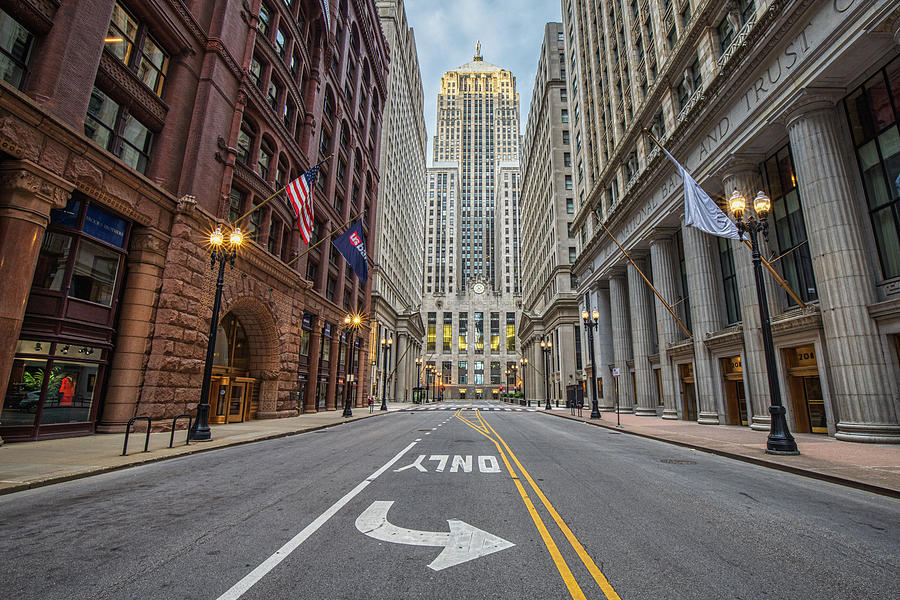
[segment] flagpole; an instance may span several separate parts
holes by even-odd
[[[307,254],[323,242],[331,238],[330,236],[342,228],[348,225],[353,221],[360,217],[365,211],[361,210],[354,216],[346,222],[333,229],[314,244],[306,249],[305,251],[298,255],[285,265],[289,266]]]
[[[767,268],[774,278],[799,306],[801,309],[806,308],[806,304],[800,298],[791,288],[789,285],[766,259],[761,256],[761,263]],[[648,129],[644,128],[643,130],[660,149],[666,151],[662,145]],[[741,240],[752,250],[752,245],[748,239]],[[717,208],[721,209],[717,204]]]
[[[598,216],[598,221],[606,232],[634,267],[643,279],[652,290],[656,296],[663,304],[689,338],[693,338],[692,334],[655,287],[649,280],[624,248],[613,235],[603,222]]]
[[[233,226],[238,224],[249,215],[263,206],[279,195],[285,190],[287,186],[283,186],[267,198],[262,202],[256,205],[244,214],[242,215],[233,222]],[[329,160],[333,155],[333,153],[315,165],[317,167]]]

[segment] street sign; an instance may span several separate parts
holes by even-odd
[[[620,375],[620,369],[618,368],[613,368],[612,371],[612,376],[615,377],[619,377]]]
[[[356,519],[355,526],[360,532],[379,541],[421,546],[442,547],[442,552],[427,566],[433,570],[438,571],[515,546],[512,542],[486,532],[457,519],[448,519],[450,533],[424,531],[402,528],[388,522],[387,514],[394,501],[375,501]]]

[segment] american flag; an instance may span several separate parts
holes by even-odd
[[[314,222],[313,218],[312,203],[314,195],[314,187],[318,173],[319,165],[317,164],[286,186],[288,200],[293,208],[297,218],[299,229],[304,240],[308,244],[312,234]]]

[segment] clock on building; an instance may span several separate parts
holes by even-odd
[[[472,287],[473,292],[477,294],[481,294],[484,293],[485,289],[485,285],[480,282],[476,282]]]

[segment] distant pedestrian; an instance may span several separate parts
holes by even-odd
[[[368,399],[369,413],[374,413],[374,400],[372,396],[369,396]]]

